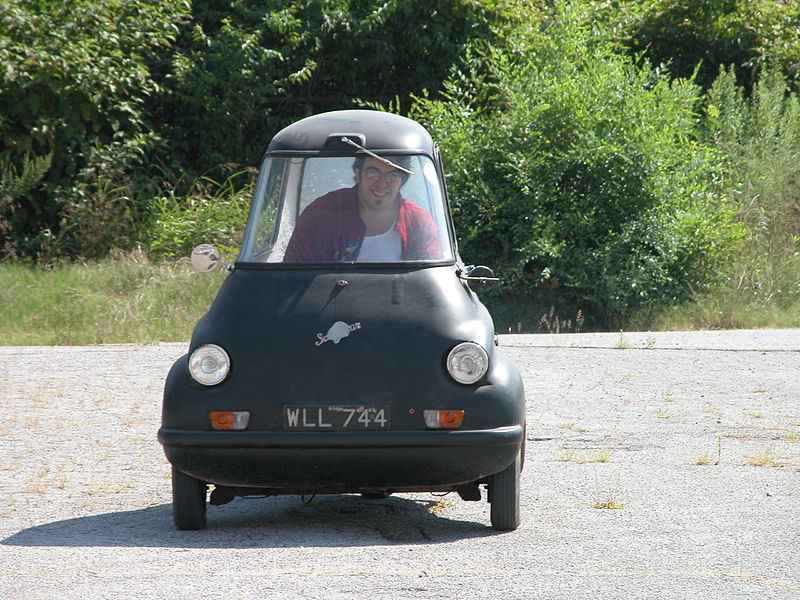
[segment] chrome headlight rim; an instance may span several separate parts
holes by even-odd
[[[458,344],[451,349],[447,357],[446,364],[448,373],[453,380],[461,384],[470,385],[482,380],[488,371],[489,365],[489,359],[488,354],[484,347],[476,342],[466,341]]]
[[[214,386],[220,384],[226,379],[230,369],[230,359],[228,354],[221,346],[214,344],[204,344],[195,349],[189,356],[188,367],[189,372],[193,380],[205,386]]]

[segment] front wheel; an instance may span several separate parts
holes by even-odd
[[[514,461],[502,471],[488,478],[488,497],[490,504],[490,515],[492,527],[501,531],[512,531],[518,528],[521,519],[520,514],[520,481],[521,459],[520,452],[518,452]]]
[[[180,530],[197,530],[206,528],[206,512],[207,508],[206,501],[207,484],[179,471],[173,467],[172,472],[173,516],[176,528]]]

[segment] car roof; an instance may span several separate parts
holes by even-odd
[[[357,154],[356,148],[351,144],[343,143],[341,138],[345,137],[366,149],[375,152],[423,153],[433,157],[435,148],[432,138],[425,128],[414,120],[390,113],[372,110],[343,110],[323,113],[307,117],[288,126],[277,133],[271,141],[267,149],[267,154],[297,153],[302,154]]]

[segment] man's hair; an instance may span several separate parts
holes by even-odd
[[[388,159],[393,163],[411,172],[412,158],[413,157],[405,155],[400,155],[398,156],[387,156],[381,157]],[[365,156],[356,156],[353,163],[352,168],[355,170],[361,171],[366,158]],[[409,175],[407,172],[401,171],[403,178],[403,184],[407,181]]]

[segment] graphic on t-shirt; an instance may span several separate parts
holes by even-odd
[[[338,260],[341,262],[348,262],[357,261],[362,242],[358,241],[344,242],[340,247]]]

